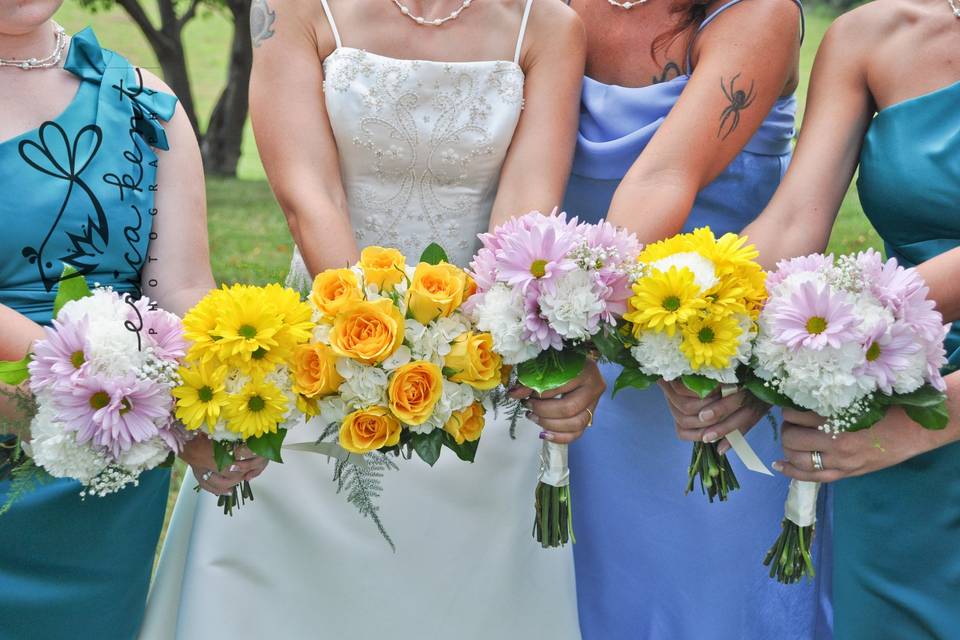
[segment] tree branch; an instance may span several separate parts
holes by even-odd
[[[151,44],[159,43],[161,39],[161,34],[150,20],[143,8],[137,0],[117,0],[117,4],[123,7],[123,8],[143,32]]]
[[[195,17],[198,8],[202,1],[203,0],[193,0],[187,10],[178,20],[179,28],[181,29],[191,20]]]

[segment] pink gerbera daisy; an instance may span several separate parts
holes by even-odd
[[[793,349],[804,348],[818,350],[828,346],[838,348],[855,337],[854,327],[857,320],[854,314],[852,305],[844,301],[842,295],[834,293],[829,287],[818,287],[814,282],[804,282],[788,298],[778,305],[773,315],[775,336],[777,340]]]
[[[768,287],[773,287],[779,284],[791,275],[798,273],[807,272],[814,273],[825,267],[833,265],[833,255],[812,254],[810,255],[792,258],[779,261],[776,266],[776,270],[768,274],[766,282]]]
[[[88,325],[86,317],[76,321],[61,323],[54,319],[51,327],[43,327],[46,337],[35,342],[33,359],[28,366],[31,390],[35,392],[61,382],[68,383],[76,379],[87,364],[88,355],[85,337]]]
[[[536,225],[528,229],[517,229],[515,233],[503,238],[503,247],[496,252],[499,267],[497,276],[498,280],[520,288],[524,293],[533,282],[543,284],[549,282],[574,269],[576,265],[566,257],[575,244],[577,237],[558,225],[548,223]]]
[[[133,303],[142,319],[141,335],[146,336],[147,341],[154,349],[155,354],[163,360],[178,360],[186,354],[187,344],[183,336],[183,327],[180,318],[166,311],[156,308],[155,303],[146,297],[141,297]],[[130,317],[131,321],[136,322],[136,318]],[[130,315],[134,315],[132,309]]]
[[[909,328],[899,324],[893,324],[888,332],[885,327],[878,328],[870,338],[865,346],[865,362],[858,373],[875,380],[878,386],[884,393],[889,395],[893,393],[893,389],[898,373],[909,370],[913,365],[912,356],[918,353],[920,346],[916,341],[913,333]]]

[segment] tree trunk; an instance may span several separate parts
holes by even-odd
[[[205,170],[209,175],[226,176],[235,176],[241,152],[244,128],[248,112],[248,89],[253,55],[250,28],[250,14],[251,0],[226,0],[233,17],[234,27],[226,84],[211,115],[201,146]]]
[[[162,73],[163,78],[177,96],[196,135],[200,136],[197,116],[184,54],[181,41],[178,37],[175,42],[154,48]]]

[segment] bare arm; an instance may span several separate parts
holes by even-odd
[[[874,111],[867,84],[859,38],[850,31],[856,28],[844,15],[829,29],[820,47],[812,73],[805,117],[795,154],[783,182],[765,210],[745,231],[760,250],[760,261],[770,269],[781,259],[825,250],[833,223],[856,168],[863,138]]]
[[[956,278],[960,270],[960,247],[941,254],[921,264],[917,267],[930,289],[930,298],[936,302],[938,310],[942,313],[945,322],[952,322],[960,320],[960,279]]]
[[[683,93],[647,147],[629,170],[615,193],[608,215],[610,222],[636,232],[642,242],[655,241],[679,232],[687,220],[698,192],[718,176],[755,133],[784,89],[796,66],[799,43],[799,9],[792,3],[782,0],[759,0],[740,4],[724,12],[699,36],[699,60]]]
[[[533,3],[526,40],[530,47],[522,57],[525,75],[525,105],[502,169],[499,188],[490,223],[492,228],[512,217],[536,209],[547,212],[560,205],[570,171],[578,126],[580,93],[586,53],[586,39],[582,24],[575,12],[559,3]]]
[[[250,111],[258,149],[270,184],[286,217],[291,232],[312,276],[325,268],[345,266],[357,261],[359,253],[350,223],[340,173],[337,147],[329,121],[323,96],[323,72],[320,52],[333,51],[333,38],[324,22],[320,42],[312,24],[319,4],[300,0],[270,0],[269,7],[276,17],[271,27],[274,35],[256,40],[250,88]],[[264,5],[267,0],[258,0],[255,4]]]

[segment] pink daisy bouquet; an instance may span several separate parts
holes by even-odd
[[[813,411],[827,420],[821,430],[835,435],[865,429],[881,420],[889,406],[901,406],[912,419],[929,430],[946,427],[945,385],[940,370],[946,363],[943,340],[948,329],[928,296],[928,289],[916,271],[899,266],[895,259],[885,261],[873,250],[836,258],[817,254],[783,261],[767,280],[769,297],[759,319],[759,333],[753,351],[753,380],[746,384],[755,395],[772,404]],[[764,561],[771,566],[771,577],[788,584],[814,573],[809,555],[815,522],[818,483],[793,481],[788,496],[782,533]]]
[[[53,477],[76,479],[83,487],[81,495],[105,496],[137,482],[140,474],[172,460],[183,442],[183,433],[173,419],[172,390],[179,380],[177,369],[186,349],[180,318],[159,308],[145,296],[137,299],[107,287],[90,290],[82,277],[67,273],[61,282],[55,305],[55,318],[45,330],[45,337],[35,342],[31,356],[21,364],[19,375],[11,366],[5,367],[4,382],[16,384],[27,378],[36,409],[21,450],[31,459],[18,468],[17,477],[26,478],[28,470],[42,470]]]
[[[482,246],[470,267],[478,291],[467,302],[479,330],[491,333],[495,351],[502,356],[504,364],[513,365],[519,382],[539,393],[562,386],[581,374],[588,354],[594,350],[593,339],[616,326],[617,321],[626,311],[641,246],[636,238],[606,223],[585,224],[556,211],[550,216],[535,211],[507,222],[481,237]],[[566,446],[545,440],[542,448],[540,480],[536,492],[535,538],[546,547],[560,546],[573,539]]]

